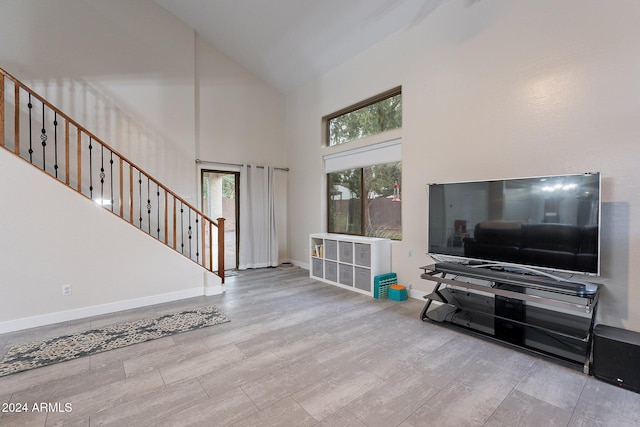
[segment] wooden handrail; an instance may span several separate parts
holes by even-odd
[[[49,108],[56,112],[71,124],[78,129],[79,133],[85,134],[112,152],[117,156],[136,169],[142,172],[153,182],[158,185],[169,194],[183,202],[184,205],[195,211],[199,211],[199,210],[151,176],[147,174],[143,169],[106,143],[90,131],[67,115],[59,109],[7,72],[0,67],[0,73],[12,80],[16,86],[18,86],[28,92],[37,99]],[[203,214],[202,216],[213,223],[217,222]],[[17,113],[16,120],[18,120],[18,115]]]
[[[182,208],[194,213],[197,222],[199,216],[202,221],[201,231],[197,226],[194,231],[202,236],[202,256],[200,261],[199,252],[200,248],[196,248],[196,259],[188,257],[210,271],[214,270],[211,256],[214,244],[211,233],[206,231],[205,222],[209,223],[209,230],[213,226],[218,228],[218,274],[224,284],[224,219],[213,220],[200,211],[194,206],[179,196],[112,147],[30,88],[0,67],[0,147],[8,148],[4,137],[5,133],[5,86],[6,80],[12,81],[15,89],[14,97],[15,103],[13,153],[20,156],[20,89],[30,94],[30,100],[34,99],[42,103],[43,113],[42,119],[44,120],[45,107],[56,113],[56,121],[64,119],[65,143],[65,173],[64,184],[86,197],[92,198],[83,192],[82,183],[83,170],[82,165],[83,152],[82,147],[83,135],[90,139],[89,153],[91,153],[91,144],[98,144],[107,150],[111,153],[111,161],[113,166],[113,155],[118,157],[117,165],[119,178],[119,185],[118,212],[114,212],[113,207],[115,201],[111,200],[111,212],[125,220],[123,193],[124,171],[125,163],[129,168],[129,191],[128,204],[129,222],[135,226],[133,218],[134,201],[133,170],[137,170],[147,181],[147,188],[153,183],[157,189],[158,213],[157,218],[160,222],[159,206],[161,192],[164,192],[164,239],[160,239],[160,224],[158,224],[157,239],[170,247],[186,256],[177,246],[176,204],[179,200]],[[76,155],[77,181],[74,189],[70,181],[70,127],[75,128],[77,137],[76,144],[77,151]],[[169,198],[173,198],[173,245],[169,241],[168,214]],[[43,123],[42,147],[43,153],[43,165],[41,169],[51,175],[46,169],[44,162],[44,153],[46,142]],[[151,197],[147,189],[147,211],[150,211]],[[207,235],[209,239],[209,257],[205,256]],[[101,169],[101,185],[104,185],[104,169]],[[111,195],[114,191],[112,180],[111,185]],[[101,204],[106,208],[105,201],[101,199]],[[149,222],[148,234],[152,235]],[[92,166],[91,160],[89,164],[89,172]],[[184,239],[184,229],[180,230]],[[58,164],[55,164],[56,176]],[[31,129],[31,118],[28,127]],[[110,177],[113,181],[113,170]],[[35,165],[32,160],[25,159]],[[89,176],[94,176],[90,171]],[[91,187],[90,194],[94,191]]]

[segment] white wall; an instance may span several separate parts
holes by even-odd
[[[596,171],[603,172],[602,281],[605,285],[598,317],[600,322],[640,331],[640,266],[635,262],[640,252],[640,194],[637,190],[640,123],[637,117],[640,106],[640,56],[636,55],[640,36],[640,3],[630,0],[603,2],[595,0],[531,1],[482,0],[474,2],[452,0],[422,20],[287,96],[287,139],[290,168],[289,205],[290,258],[301,264],[308,263],[307,234],[325,230],[324,181],[321,156],[336,149],[322,148],[320,117],[401,84],[403,89],[403,190],[403,240],[393,244],[393,270],[398,272],[400,282],[426,293],[432,286],[419,278],[419,267],[430,262],[425,255],[427,242],[427,203],[425,187],[426,183]]]
[[[115,0],[107,2],[99,0],[60,0],[43,2],[36,0],[3,0],[0,21],[0,66],[31,87],[92,132],[189,201],[196,201],[194,170],[195,106],[194,95],[194,31],[150,0]]]
[[[199,206],[197,158],[233,163],[251,162],[285,167],[287,162],[284,139],[285,98],[197,37],[193,30],[151,0],[54,0],[2,0],[0,17],[0,66],[35,90],[176,193]],[[28,254],[23,252],[17,261],[16,271],[0,271],[0,292],[5,292],[2,304],[10,304],[17,312],[4,311],[0,320],[47,312],[51,309],[40,303],[31,305],[31,293],[59,297],[61,283],[70,275],[79,280],[70,265],[32,265]],[[72,306],[112,303],[113,299],[138,297],[118,289],[112,294],[95,288],[95,298],[64,300],[51,306],[62,311]],[[287,259],[286,208],[282,208],[280,258]],[[280,172],[276,174],[281,190],[278,196],[281,206],[286,206],[287,172]],[[172,291],[161,283],[152,289],[145,285],[135,291],[148,296]],[[26,227],[20,237],[33,245],[41,239],[32,227]],[[109,251],[102,260],[109,265],[124,261],[117,252]],[[138,277],[135,264],[126,264],[120,271]],[[0,217],[3,222],[11,209],[3,198]],[[59,274],[48,281],[42,280],[53,268]],[[30,211],[19,210],[33,221],[38,217]],[[33,269],[34,278],[17,274]],[[5,283],[12,283],[12,290],[5,290]],[[71,235],[77,232],[77,227],[66,231]],[[0,158],[0,169],[5,169],[4,160]],[[148,258],[138,267],[144,269]],[[166,277],[175,277],[172,271]]]
[[[268,164],[274,166],[286,166],[287,160],[284,125],[285,121],[285,96],[257,78],[200,37],[196,35],[196,55],[197,93],[199,109],[198,120],[198,157],[203,160],[221,161],[236,163]]]
[[[204,285],[212,283],[210,273],[119,218],[89,199],[79,195],[4,149],[0,149],[0,199],[4,202],[0,213],[0,234],[4,243],[0,260],[0,333],[124,309],[204,294]],[[62,296],[62,286],[68,284],[72,287],[72,296]]]
[[[285,140],[285,96],[257,78],[214,47],[196,36],[196,79],[197,95],[196,158],[209,162],[201,165],[202,169],[230,171],[240,171],[236,165],[244,163],[260,165],[268,165],[283,168],[287,166],[288,158]],[[276,181],[276,211],[280,260],[286,260],[288,256],[287,247],[287,192],[288,172],[276,169],[274,176]]]

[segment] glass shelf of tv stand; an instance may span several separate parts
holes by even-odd
[[[446,262],[420,267],[424,271],[420,278],[442,284],[459,285],[463,287],[506,297],[520,299],[577,312],[590,313],[597,305],[599,297],[600,284],[576,280],[557,280],[547,277],[520,273],[507,270],[497,269],[478,268],[461,264]],[[511,285],[509,289],[497,286],[498,284]],[[447,278],[448,274],[454,278]],[[485,282],[478,285],[478,281]]]
[[[539,330],[573,340],[587,342],[589,338],[588,334],[590,319],[586,317],[572,315],[535,306],[527,306],[527,317],[526,322],[509,316],[496,314],[493,300],[479,294],[470,293],[463,289],[445,288],[440,290],[435,294],[430,294],[434,301],[444,303],[433,310],[442,310],[448,314],[433,315],[434,320],[443,316],[447,316],[446,320],[455,323],[493,335],[495,331],[494,319],[496,319]],[[456,312],[450,312],[451,308],[447,308],[446,305],[455,306]]]
[[[582,364],[584,373],[588,373],[593,329],[599,294],[599,284],[585,288],[586,283],[560,282],[556,288],[556,280],[535,276],[475,268],[447,263],[441,263],[424,267],[423,279],[436,282],[436,286],[431,294],[424,297],[427,301],[421,315],[421,319],[450,323],[523,348],[574,363]]]

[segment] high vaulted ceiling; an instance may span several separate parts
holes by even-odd
[[[287,92],[309,81],[351,58],[393,33],[416,24],[424,19],[434,10],[448,0],[154,0],[159,4],[194,29],[203,38],[224,53],[282,92]]]

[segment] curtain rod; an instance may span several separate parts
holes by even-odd
[[[242,164],[224,162],[214,161],[210,161],[198,159],[195,160],[196,164],[200,164],[204,163],[211,164],[225,165],[234,166],[242,166]],[[274,167],[275,170],[289,171],[289,168],[278,167]],[[264,168],[265,166],[260,165],[256,165],[257,168]]]

